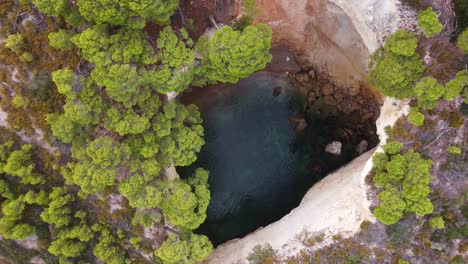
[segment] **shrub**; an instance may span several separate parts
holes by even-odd
[[[451,154],[456,155],[460,155],[462,153],[461,149],[455,146],[451,146],[446,150]]]
[[[435,78],[431,77],[426,77],[422,79],[415,85],[414,90],[417,96],[418,100],[418,105],[425,109],[433,109],[437,106],[438,102],[437,102],[439,98],[443,96],[445,92],[443,86],[439,84]]]
[[[438,217],[434,217],[430,218],[429,223],[432,228],[439,229],[443,229],[445,226],[445,222],[441,216],[436,216]]]
[[[406,205],[404,201],[402,200],[400,192],[396,188],[391,185],[387,185],[384,191],[378,194],[378,198],[380,202],[379,206],[375,208],[374,213],[376,218],[381,222],[387,225],[391,225],[397,222],[403,215]]]
[[[9,49],[17,54],[19,54],[21,53],[23,49],[25,44],[23,35],[19,34],[13,34],[8,36],[5,42],[5,47],[9,48]]]
[[[463,52],[463,53],[468,54],[468,28],[467,28],[459,35],[457,43],[458,48]]]
[[[422,61],[417,54],[410,57],[401,56],[391,53],[387,53],[382,55],[378,55],[369,73],[369,79],[371,84],[379,88],[384,95],[395,98],[409,98],[413,96],[414,92],[412,88],[413,83],[420,78],[424,70],[424,66]]]
[[[415,33],[410,31],[404,30],[398,30],[387,38],[385,42],[384,50],[395,54],[409,57],[414,55],[417,47],[418,43],[417,37]]]
[[[418,23],[419,27],[427,38],[430,38],[437,34],[441,32],[442,28],[442,24],[439,22],[437,12],[436,14],[433,10],[431,6],[425,10],[420,12],[418,16]]]
[[[257,245],[253,248],[253,252],[248,255],[247,259],[250,264],[262,264],[273,263],[277,259],[275,251],[273,249],[270,244],[267,243],[262,246],[263,245]]]
[[[29,52],[25,52],[20,56],[20,60],[23,62],[32,62],[34,58],[33,55]]]
[[[448,82],[445,87],[445,90],[444,99],[449,100],[451,100],[458,97],[462,93],[464,89],[468,89],[468,70],[464,70],[457,72],[456,77]]]
[[[419,127],[423,125],[424,123],[425,116],[421,113],[417,107],[411,107],[410,110],[408,117],[409,122],[415,126]]]
[[[403,143],[396,141],[389,141],[382,147],[387,154],[395,154],[400,153],[401,150],[403,146]]]
[[[49,41],[49,45],[53,47],[58,49],[65,50],[70,49],[74,47],[74,45],[70,40],[71,34],[66,31],[62,29],[61,29],[56,32],[53,32],[49,33],[48,37]]]

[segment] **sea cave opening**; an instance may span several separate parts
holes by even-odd
[[[375,130],[375,120],[378,115],[378,104],[362,91],[358,94],[352,94],[330,84],[328,79],[319,77],[309,69],[303,69],[293,76],[266,71],[257,73],[235,84],[210,86],[201,88],[193,88],[180,96],[180,100],[186,104],[193,103],[199,107],[204,123],[206,142],[194,165],[176,168],[182,177],[189,176],[196,167],[202,167],[210,171],[211,202],[207,211],[207,218],[197,231],[208,236],[214,245],[218,245],[229,240],[242,237],[255,230],[278,220],[298,206],[305,193],[316,183],[335,170],[377,145],[378,139]],[[305,86],[303,79],[305,73],[309,76]]]

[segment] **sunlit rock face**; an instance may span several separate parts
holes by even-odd
[[[258,4],[262,15],[256,20],[271,25],[273,32],[274,43],[286,42],[293,46],[302,55],[301,60],[305,60],[318,66],[326,66],[327,71],[336,78],[347,83],[359,82],[365,79],[369,56],[378,46],[382,39],[396,27],[399,21],[398,12],[398,3],[394,0],[364,0],[360,1],[352,0],[296,0],[292,5],[290,0],[258,0]]]

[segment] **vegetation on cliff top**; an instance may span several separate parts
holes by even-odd
[[[143,1],[79,0],[75,2],[50,0],[17,1],[7,0],[1,4],[1,37],[6,39],[0,50],[9,65],[2,69],[2,109],[8,113],[8,124],[17,131],[25,129],[32,135],[39,129],[47,133],[44,138],[55,147],[49,151],[23,142],[12,133],[3,133],[0,142],[0,171],[3,177],[0,183],[1,202],[0,233],[7,239],[31,239],[35,233],[42,257],[63,263],[92,262],[96,258],[107,263],[193,263],[201,261],[210,254],[212,247],[208,237],[192,233],[205,219],[210,197],[208,181],[209,172],[199,167],[191,178],[181,179],[169,177],[164,171],[173,166],[187,166],[193,163],[204,142],[202,120],[197,107],[166,99],[165,94],[184,91],[191,85],[202,85],[220,82],[236,82],[263,68],[270,60],[271,30],[267,25],[246,26],[239,31],[227,26],[217,30],[211,38],[191,39],[189,32],[171,19],[180,1],[147,0]]]

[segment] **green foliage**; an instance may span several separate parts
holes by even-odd
[[[408,162],[408,170],[402,182],[402,196],[407,205],[406,210],[415,213],[420,216],[423,216],[432,212],[434,208],[430,200],[427,196],[431,191],[429,184],[432,177],[430,173],[430,169],[432,165],[432,161],[422,159],[418,153],[415,153],[412,149],[404,155]]]
[[[92,73],[92,78],[98,85],[106,87],[107,94],[113,99],[124,104],[126,107],[130,107],[136,104],[140,100],[146,99],[149,95],[149,91],[146,85],[145,80],[139,73],[137,67],[127,64],[115,64],[108,67],[96,67]]]
[[[20,196],[15,199],[8,199],[2,203],[2,216],[0,219],[0,233],[4,238],[9,239],[21,240],[30,235],[36,231],[34,227],[28,224],[18,222],[22,220],[25,207],[24,196]]]
[[[28,204],[35,204],[43,206],[45,206],[49,204],[48,192],[47,194],[44,190],[40,190],[39,192],[32,191],[34,190],[30,190],[25,194],[24,198],[24,202]]]
[[[85,126],[98,121],[98,120],[97,116],[93,113],[91,108],[87,105],[80,101],[68,101],[64,106],[64,114],[67,118],[68,119],[77,124],[81,126]]]
[[[68,189],[64,187],[54,187],[52,191],[49,194],[49,198],[50,202],[48,206],[40,215],[42,220],[47,223],[53,224],[57,228],[63,227],[67,225],[71,222],[72,218],[72,210],[69,205],[69,204],[75,200],[75,199],[72,195],[68,193]]]
[[[122,136],[128,134],[140,134],[147,130],[151,125],[149,119],[143,115],[139,115],[131,109],[129,109],[124,113],[120,113],[117,109],[113,107],[107,111],[107,117],[104,124],[105,128],[109,130],[114,131],[118,133]]]
[[[156,43],[159,51],[158,56],[159,60],[162,62],[163,66],[152,70],[147,71],[146,76],[147,83],[157,92],[165,94],[171,92],[180,92],[186,89],[193,79],[193,68],[195,57],[194,50],[189,47],[186,43],[192,42],[191,38],[186,41],[180,40],[170,27],[165,27],[163,31],[160,32],[160,36]]]
[[[455,146],[450,146],[447,150],[450,154],[455,155],[460,155],[462,152],[463,151],[459,148]]]
[[[67,116],[63,115],[53,114],[47,114],[45,120],[49,124],[51,129],[52,135],[60,140],[65,143],[71,143],[74,137],[79,131],[79,127],[71,120]]]
[[[441,32],[442,28],[442,25],[439,20],[438,17],[437,13],[433,11],[432,7],[430,7],[425,10],[418,13],[418,23],[419,27],[427,38],[430,38]]]
[[[459,36],[457,41],[457,45],[460,50],[465,54],[468,54],[468,28],[466,28]]]
[[[24,184],[31,184],[33,185],[38,184],[45,183],[45,177],[34,171],[36,166],[32,161],[32,146],[29,144],[27,144],[22,146],[20,150],[13,151],[7,159],[6,164],[3,168],[3,171],[8,174],[21,178],[21,182]]]
[[[11,34],[13,35],[9,35],[5,41],[5,47],[9,48],[10,50],[18,55],[21,54],[24,48],[25,44],[24,36],[20,34]]]
[[[417,35],[413,32],[405,30],[398,30],[388,37],[385,42],[384,49],[385,51],[393,53],[397,55],[400,55],[408,57],[414,56],[418,43]]]
[[[121,144],[109,137],[103,136],[105,137],[98,137],[87,145],[85,149],[82,157],[79,157],[79,161],[75,163],[68,163],[67,167],[64,171],[66,175],[67,181],[75,184],[79,186],[84,194],[96,193],[102,190],[104,187],[113,185],[119,169],[118,165],[127,160],[129,155],[130,150],[126,144]]]
[[[263,245],[256,245],[253,249],[253,250],[249,255],[247,258],[250,264],[256,264],[269,263],[276,259],[276,254],[270,244],[267,243]]]
[[[187,259],[190,253],[190,248],[187,241],[183,241],[179,239],[174,235],[170,235],[168,239],[155,251],[155,255],[162,259],[164,263],[186,263],[186,259]]]
[[[386,153],[379,153],[373,156],[373,162],[376,169],[374,180],[377,187],[385,187],[383,191],[377,195],[380,202],[379,206],[375,209],[374,214],[378,220],[388,225],[396,223],[402,217],[404,212],[413,212],[420,216],[423,216],[432,212],[434,208],[429,198],[426,198],[431,191],[429,185],[431,178],[430,169],[433,161],[422,159],[419,154],[411,150],[404,154],[400,154],[402,144],[397,142],[390,142],[388,146],[382,146]]]
[[[192,264],[197,263],[203,260],[208,257],[211,252],[213,247],[207,237],[202,235],[190,234],[189,239],[185,240],[176,237],[175,235],[171,234],[167,240],[155,251],[155,255],[162,259],[164,263],[170,264],[181,263]]]
[[[73,43],[70,40],[73,34],[62,29],[60,29],[56,32],[53,32],[49,33],[48,37],[49,41],[49,45],[53,47],[58,49],[65,50],[70,49],[74,47]]]
[[[152,127],[159,139],[159,148],[163,159],[170,160],[176,166],[187,166],[193,163],[196,159],[196,155],[201,149],[204,143],[203,137],[204,133],[203,127],[201,125],[202,120],[199,113],[198,108],[194,105],[185,106],[175,101],[172,101],[163,106],[162,111],[153,118]]]
[[[268,62],[270,62],[272,57],[270,53],[272,32],[269,26],[263,24],[259,24],[255,26],[248,26],[242,32],[234,31],[231,27],[226,26],[217,31],[209,41],[203,40],[199,43],[198,48],[203,56],[202,65],[197,71],[197,78],[196,85],[202,85],[208,82],[225,82],[234,83],[238,82],[240,78],[245,78],[255,72],[264,68]]]
[[[33,4],[37,7],[38,10],[50,16],[53,16],[66,15],[69,9],[69,1],[65,0],[33,0]]]
[[[139,0],[141,1],[131,0],[120,1],[114,0],[103,0],[99,1],[89,0],[78,0],[77,3],[80,13],[89,21],[98,24],[104,24],[123,25],[132,28],[143,28],[145,25],[145,20],[150,19],[161,24],[165,24],[169,22],[170,18],[178,6],[179,0],[170,0],[166,1],[160,0]]]
[[[122,180],[118,187],[119,191],[122,195],[126,196],[129,201],[129,206],[136,208],[146,209],[154,208],[159,206],[162,200],[163,196],[161,190],[156,186],[145,184],[149,181],[140,175],[134,175],[126,179]]]
[[[385,152],[386,153],[392,155],[400,153],[401,150],[403,146],[403,143],[396,141],[389,141],[383,146],[382,147]]]
[[[82,32],[70,38],[70,41],[75,45],[81,50],[81,56],[88,61],[97,65],[107,66],[111,63],[111,59],[108,53],[110,39],[108,35],[108,29],[106,25],[96,25],[95,27],[89,28]]]
[[[172,223],[185,228],[192,229],[196,229],[206,218],[206,210],[208,206],[210,198],[210,194],[207,183],[200,182],[199,184],[192,186],[181,181],[175,181],[165,188],[163,192],[164,198],[159,206],[163,211],[163,212]]]
[[[441,216],[436,216],[438,217],[432,217],[429,219],[429,223],[432,228],[439,229],[443,229],[445,226],[445,222]]]
[[[468,70],[464,70],[457,72],[456,77],[448,82],[445,87],[445,90],[444,99],[449,100],[455,99],[456,98],[461,95],[464,90],[468,90]]]
[[[374,63],[371,67],[369,74],[369,80],[371,84],[379,88],[382,93],[387,96],[397,98],[409,98],[413,96],[414,92],[412,88],[413,83],[420,78],[424,70],[424,66],[422,61],[417,54],[409,57],[397,55],[392,53],[387,53],[379,54],[377,50],[377,56]]]
[[[400,192],[396,188],[391,185],[387,185],[384,190],[378,194],[378,198],[380,202],[379,206],[374,209],[374,214],[379,221],[387,225],[395,224],[403,215],[404,209],[405,211],[406,206],[405,202],[402,200]]]
[[[61,229],[58,232],[55,240],[49,245],[48,251],[54,255],[58,256],[71,257],[76,257],[81,255],[87,247],[89,242],[94,236],[94,232],[85,224],[81,224]]]
[[[99,259],[106,263],[113,264],[121,264],[125,263],[125,257],[120,247],[118,247],[117,242],[113,235],[111,234],[109,230],[103,230],[100,237],[98,242],[95,246],[93,250],[94,255]]]
[[[4,198],[9,199],[13,199],[14,196],[10,188],[10,187],[6,181],[0,179],[0,195]]]
[[[135,213],[134,217],[132,219],[132,224],[135,225],[141,225],[148,228],[154,224],[152,223],[159,222],[160,222],[161,218],[161,214],[155,211],[145,211],[137,210]]]
[[[124,64],[128,63],[137,62],[143,64],[153,64],[156,62],[157,58],[151,46],[147,43],[148,36],[145,32],[140,30],[123,29],[117,34],[115,34],[110,37],[109,42],[110,47],[109,50],[110,55],[113,61]]]
[[[52,73],[52,79],[54,83],[55,83],[59,93],[60,93],[66,96],[67,98],[74,99],[76,96],[73,90],[73,88],[77,83],[77,78],[73,71],[67,68],[59,70],[58,70]]]
[[[20,59],[23,62],[32,62],[34,58],[32,54],[29,52],[25,52],[21,54]]]
[[[421,108],[433,110],[438,104],[438,99],[444,95],[445,91],[444,87],[438,83],[436,79],[432,77],[423,78],[415,85],[414,90],[417,96],[418,102],[418,106],[423,107]]]
[[[425,118],[424,114],[421,113],[417,107],[411,107],[410,110],[408,117],[409,122],[415,126],[419,127],[423,125],[424,123]]]

